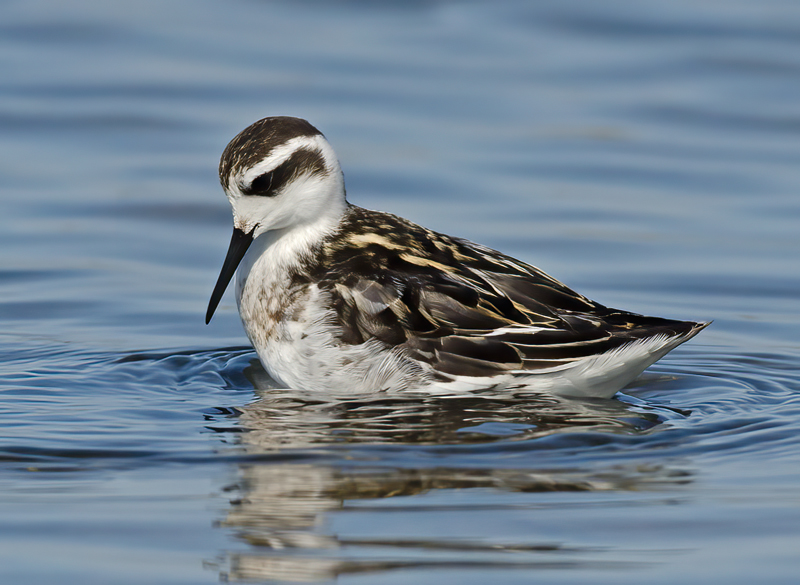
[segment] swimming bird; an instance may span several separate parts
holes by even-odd
[[[665,319],[608,308],[577,293],[539,269],[487,247],[436,232],[389,213],[364,209],[347,202],[343,174],[333,149],[320,131],[303,119],[282,116],[260,119],[237,135],[225,148],[219,166],[220,181],[232,208],[234,229],[230,245],[205,316],[208,324],[234,272],[237,303],[244,328],[265,369],[278,383],[301,390],[346,393],[405,391],[456,393],[478,390],[526,390],[563,395],[610,397],[638,376],[647,367],[709,324]]]

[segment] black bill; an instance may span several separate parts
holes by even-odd
[[[206,324],[209,323],[226,289],[238,266],[253,240],[253,229],[250,233],[246,233],[238,228],[234,227],[230,245],[219,276],[211,296],[206,315]]]

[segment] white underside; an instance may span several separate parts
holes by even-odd
[[[268,373],[280,384],[290,388],[341,395],[361,395],[379,392],[412,392],[439,395],[465,394],[490,389],[497,391],[531,391],[563,396],[610,397],[630,383],[649,366],[685,340],[660,336],[634,342],[603,354],[574,361],[557,367],[534,371],[516,371],[490,377],[455,376],[452,382],[430,382],[428,364],[418,364],[406,358],[396,350],[386,350],[379,342],[372,340],[360,345],[335,346],[324,325],[310,330],[300,343],[288,339],[256,348],[260,359]]]
[[[498,376],[481,378],[458,375],[453,382],[436,385],[440,393],[459,393],[482,390],[487,388],[516,391],[528,390],[562,396],[607,398],[612,396],[630,383],[648,367],[692,336],[670,337],[660,335],[635,341],[605,353],[573,361],[556,367],[532,371],[514,371]]]

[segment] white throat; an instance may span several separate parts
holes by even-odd
[[[278,230],[273,230],[260,234],[252,243],[237,270],[235,281],[237,302],[239,302],[248,281],[252,279],[252,285],[258,287],[273,283],[277,284],[287,278],[293,270],[299,269],[321,241],[336,230],[344,210],[344,204],[341,213],[324,215],[315,222]]]

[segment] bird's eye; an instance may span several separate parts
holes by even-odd
[[[249,195],[256,195],[273,197],[277,194],[277,190],[273,188],[274,172],[267,172],[256,177],[252,182],[249,187],[243,190],[244,194]]]

